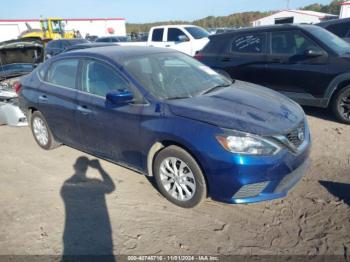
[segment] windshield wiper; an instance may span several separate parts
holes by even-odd
[[[167,100],[174,100],[185,99],[193,97],[191,96],[175,96],[173,97],[169,97],[165,99]]]
[[[232,80],[231,82],[227,84],[223,84],[217,85],[206,90],[200,93],[200,95],[204,95],[212,92],[218,89],[225,88],[231,86],[235,81],[236,80]]]

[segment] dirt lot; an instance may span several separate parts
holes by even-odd
[[[322,110],[308,110],[309,120],[313,137],[312,164],[308,173],[287,198],[270,202],[247,205],[225,205],[208,200],[198,208],[190,210],[184,210],[173,205],[163,198],[146,178],[134,172],[99,159],[100,169],[97,161],[88,161],[84,156],[91,160],[96,158],[65,146],[49,152],[42,150],[36,145],[28,128],[13,128],[5,126],[0,126],[0,254],[48,254],[91,253],[102,254],[113,250],[115,254],[285,254],[334,254],[349,256],[350,240],[350,127],[337,123]],[[77,181],[73,174],[83,174],[86,170],[87,178]],[[105,178],[102,184],[101,175]]]

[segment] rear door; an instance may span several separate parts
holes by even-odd
[[[150,38],[149,46],[154,47],[165,47],[166,45],[166,37],[164,28],[154,28],[151,33]]]
[[[54,61],[49,68],[45,79],[40,86],[38,91],[39,110],[44,116],[47,121],[50,128],[57,139],[62,142],[71,145],[78,146],[79,131],[78,126],[75,121],[76,100],[77,94],[77,73],[79,69],[80,60],[75,58],[73,59],[62,59]]]
[[[219,63],[224,70],[229,73],[232,78],[263,85],[265,84],[265,68],[267,60],[267,34],[263,32],[249,32],[251,33],[236,34],[228,40],[228,45],[225,54],[218,59],[220,59]]]
[[[105,98],[107,93],[117,90],[130,90],[128,81],[112,66],[104,62],[92,59],[85,59],[81,76],[81,91],[78,96],[77,115],[76,117],[80,127],[80,132],[81,142],[86,146],[88,151],[105,158],[114,160],[114,161],[127,163],[134,167],[140,166],[141,157],[138,149],[140,133],[139,134],[140,115],[144,106],[132,104],[117,106],[113,106],[106,102]]]
[[[266,86],[272,89],[283,92],[291,93],[307,93],[316,96],[322,95],[327,86],[330,81],[328,54],[314,41],[301,30],[291,30],[287,31],[275,31],[270,33],[270,52],[268,62],[266,69]],[[316,57],[310,57],[306,55],[306,50],[312,50],[323,53],[323,55]]]

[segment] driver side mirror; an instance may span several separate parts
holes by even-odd
[[[126,90],[118,90],[106,94],[106,101],[111,104],[116,105],[124,105],[129,103],[133,101],[133,95],[130,91]]]
[[[304,54],[305,56],[310,58],[314,58],[322,56],[326,55],[325,54],[322,50],[310,49],[306,49],[308,50],[305,50]]]
[[[185,35],[179,35],[178,38],[179,41],[182,42],[188,42],[189,40],[189,38]]]

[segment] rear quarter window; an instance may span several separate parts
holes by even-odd
[[[215,54],[219,55],[222,54],[227,53],[230,48],[229,46],[228,48],[228,43],[230,43],[230,38],[224,38],[220,36],[220,37],[215,36],[215,37],[208,38],[210,39],[210,40],[206,46],[202,49],[201,53]]]
[[[231,52],[233,53],[237,53],[256,54],[265,53],[266,41],[266,34],[264,33],[254,34],[256,33],[247,33],[249,34],[239,35],[232,39],[231,48]]]

